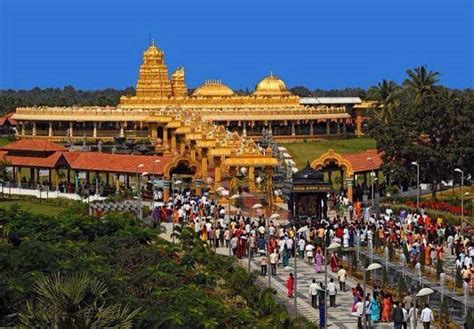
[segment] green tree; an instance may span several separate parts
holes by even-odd
[[[374,118],[381,121],[386,125],[389,121],[393,111],[399,106],[399,102],[397,98],[400,90],[400,88],[394,81],[388,80],[384,80],[375,86],[369,88],[367,95],[368,99],[375,100],[378,102],[372,110],[374,114]]]
[[[414,68],[413,70],[410,69],[406,72],[409,78],[405,79],[403,85],[410,91],[414,93],[415,97],[415,104],[419,105],[423,102],[423,98],[427,95],[434,92],[434,88],[435,84],[439,81],[439,72],[428,71],[425,65]]]
[[[118,327],[131,328],[133,323],[133,319],[137,314],[139,310],[131,311],[128,306],[123,306],[116,304],[106,305],[105,296],[107,292],[107,288],[103,282],[83,274],[67,276],[61,276],[59,273],[54,275],[43,277],[33,286],[34,299],[27,302],[26,309],[19,314],[20,324],[26,327],[75,328],[87,328]]]

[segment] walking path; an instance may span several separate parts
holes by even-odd
[[[309,286],[314,278],[318,282],[324,282],[324,273],[316,274],[315,265],[299,258],[298,257],[296,266],[297,270],[297,305],[298,313],[310,320],[319,323],[319,310],[312,308],[310,299],[308,295]],[[346,292],[337,292],[336,303],[337,307],[328,307],[328,327],[346,329],[352,329],[357,327],[357,318],[351,315],[351,308],[353,300],[351,288],[356,286],[357,282],[354,279],[347,277],[346,284]],[[271,281],[272,286],[277,292],[277,299],[283,300],[290,310],[294,310],[294,298],[287,298],[286,280],[290,272],[279,267],[276,276],[272,276]],[[162,226],[166,228],[166,232],[161,235],[164,238],[171,241],[170,237],[172,224],[163,222]],[[251,259],[251,270],[256,270],[260,271],[260,267],[258,263],[258,257]],[[215,251],[219,254],[229,256],[229,249],[224,247],[220,247]],[[263,277],[259,276],[258,283],[262,286],[268,286],[268,277]],[[394,324],[386,323],[380,323],[372,327],[377,328],[392,328]],[[239,260],[242,266],[248,268],[248,258],[244,258]],[[337,283],[337,278],[336,273],[328,272],[328,283],[330,278],[334,278]],[[294,270],[295,262],[294,258],[290,258],[290,265]]]

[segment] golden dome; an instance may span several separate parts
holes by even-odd
[[[255,89],[254,95],[271,96],[275,95],[282,96],[292,94],[288,90],[284,82],[271,74],[269,76],[260,81],[257,85]]]
[[[204,84],[195,89],[195,90],[192,95],[195,96],[206,96],[208,97],[213,96],[230,96],[234,95],[234,93],[231,88],[230,88],[222,83],[221,81],[217,80],[207,80]]]

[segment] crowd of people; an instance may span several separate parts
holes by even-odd
[[[206,195],[199,197],[187,192],[173,194],[168,201],[160,204],[153,211],[153,222],[169,221],[189,225],[200,239],[209,243],[214,247],[226,246],[236,258],[257,257],[262,276],[277,274],[278,268],[288,267],[292,257],[298,257],[314,264],[315,273],[321,273],[324,269],[325,260],[324,255],[325,248],[332,242],[338,242],[345,248],[360,246],[386,249],[390,244],[399,255],[407,263],[415,264],[421,262],[426,266],[435,266],[436,262],[444,258],[444,253],[449,252],[456,256],[456,265],[462,267],[462,277],[474,289],[474,270],[472,266],[474,251],[471,241],[462,235],[460,227],[446,225],[441,218],[433,219],[422,212],[415,213],[403,212],[395,215],[390,208],[383,212],[351,206],[349,216],[336,216],[331,219],[308,221],[308,225],[299,228],[289,225],[277,225],[263,215],[253,219],[243,215],[239,207],[234,216],[228,216],[225,207],[210,199]],[[397,327],[406,327],[418,319],[428,328],[433,316],[427,305],[419,312],[412,303],[410,294],[406,294],[403,299],[396,299],[388,292],[375,286],[371,295],[358,285],[350,290],[354,299],[350,312],[358,317],[360,327],[364,319],[362,319],[364,296],[366,300],[366,318],[369,324],[377,322],[394,322]],[[321,282],[314,281],[310,284],[309,295],[313,307],[318,307],[320,312],[320,325],[324,325],[325,291],[329,294],[329,307],[337,307],[336,296],[338,290],[344,293],[346,289],[346,271],[340,265],[340,258],[336,252],[331,252],[327,261],[330,269],[336,276],[338,283],[332,277],[326,288]],[[295,279],[293,273],[289,273],[286,283],[288,297],[293,299]]]

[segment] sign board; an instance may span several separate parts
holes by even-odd
[[[78,178],[81,179],[86,179],[86,172],[79,172],[78,174]]]
[[[307,186],[293,186],[293,192],[328,192],[329,190],[330,189],[326,186],[319,186],[313,185],[309,185]]]

